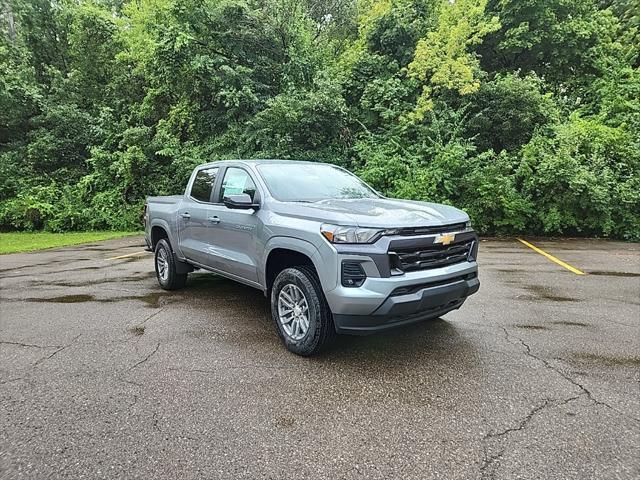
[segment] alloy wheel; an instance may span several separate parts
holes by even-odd
[[[166,251],[164,248],[160,248],[157,253],[156,259],[156,263],[158,274],[160,278],[163,282],[167,281],[169,273],[169,264]]]
[[[281,325],[284,331],[292,340],[297,341],[305,337],[309,328],[309,308],[307,300],[301,289],[296,285],[289,283],[284,286],[281,290],[278,297],[278,317]]]

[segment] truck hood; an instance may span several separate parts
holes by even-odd
[[[424,202],[382,198],[377,199],[329,199],[310,203],[292,202],[283,202],[273,209],[279,214],[288,216],[344,225],[381,228],[436,226],[469,221],[468,215],[459,209],[446,205]]]

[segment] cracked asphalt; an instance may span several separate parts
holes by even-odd
[[[483,240],[480,247],[481,290],[460,309],[440,319],[370,337],[341,337],[334,347],[317,358],[299,358],[285,351],[270,324],[268,304],[260,292],[210,274],[194,273],[183,291],[165,292],[156,285],[151,254],[106,260],[142,250],[140,237],[31,253],[0,256],[0,478],[283,478],[604,479],[638,479],[640,472],[640,245],[596,240],[532,240],[539,247],[588,273],[578,277],[513,240]]]

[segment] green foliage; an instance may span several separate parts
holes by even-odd
[[[624,238],[639,238],[640,233],[638,213],[640,209],[640,195],[637,188],[640,175],[640,155],[631,135],[622,129],[605,126],[594,120],[584,120],[574,116],[565,124],[558,126],[552,137],[536,136],[522,151],[522,161],[516,174],[521,178],[523,190],[536,206],[536,214],[531,223],[533,229],[549,233],[596,234],[612,235]]]
[[[4,0],[0,25],[0,230],[137,229],[145,196],[180,193],[194,165],[220,158],[277,157],[330,161],[355,171],[386,195],[452,204],[466,209],[481,232],[591,235],[640,240],[640,42],[637,1],[555,0],[280,0]]]
[[[15,197],[5,201],[0,205],[0,222],[5,228],[30,231],[45,228],[47,220],[53,217],[56,209],[53,203],[57,197],[58,190],[54,184],[46,187],[35,187],[19,193]]]
[[[476,92],[480,86],[480,70],[477,54],[470,49],[482,43],[482,38],[500,28],[497,16],[488,17],[485,10],[487,0],[457,0],[453,2],[443,0],[437,3],[437,27],[419,40],[415,49],[414,59],[409,66],[409,73],[425,82],[416,113],[417,119],[423,119],[424,111],[432,108],[432,94],[440,89],[454,90],[461,96]]]
[[[31,129],[27,135],[28,142],[25,153],[25,159],[37,175],[52,176],[60,180],[76,180],[85,172],[84,163],[88,153],[87,149],[95,140],[92,130],[93,118],[89,113],[79,108],[74,104],[54,104],[45,108],[42,114],[31,117]]]
[[[512,73],[498,75],[494,78],[483,83],[467,104],[467,111],[469,118],[467,125],[467,136],[474,138],[477,146],[480,150],[491,149],[497,152],[504,150],[515,150],[526,144],[537,130],[554,124],[559,118],[558,108],[550,94],[544,92],[544,83],[534,74],[522,77]]]
[[[612,64],[619,64],[629,60],[637,46],[633,42],[633,34],[625,30],[610,9],[599,8],[597,0],[502,0],[493,2],[492,11],[499,16],[502,28],[487,37],[479,50],[484,68],[488,71],[499,71],[520,70],[524,72],[534,71],[554,85],[558,93],[581,88],[603,73]]]
[[[344,136],[348,127],[347,109],[341,94],[340,86],[326,79],[321,79],[309,89],[299,89],[281,94],[268,101],[266,107],[253,118],[247,127],[245,135],[247,144],[243,147],[248,151],[263,157],[307,159],[319,159],[341,161],[347,153],[344,147]]]

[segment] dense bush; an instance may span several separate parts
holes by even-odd
[[[522,233],[584,235],[640,240],[640,15],[634,2],[543,0],[339,0],[332,2],[305,0],[3,0],[0,23],[0,229],[34,230],[137,229],[145,196],[180,193],[194,165],[223,158],[274,157],[330,161],[355,171],[386,195],[455,204],[467,210],[479,231],[500,234]]]

